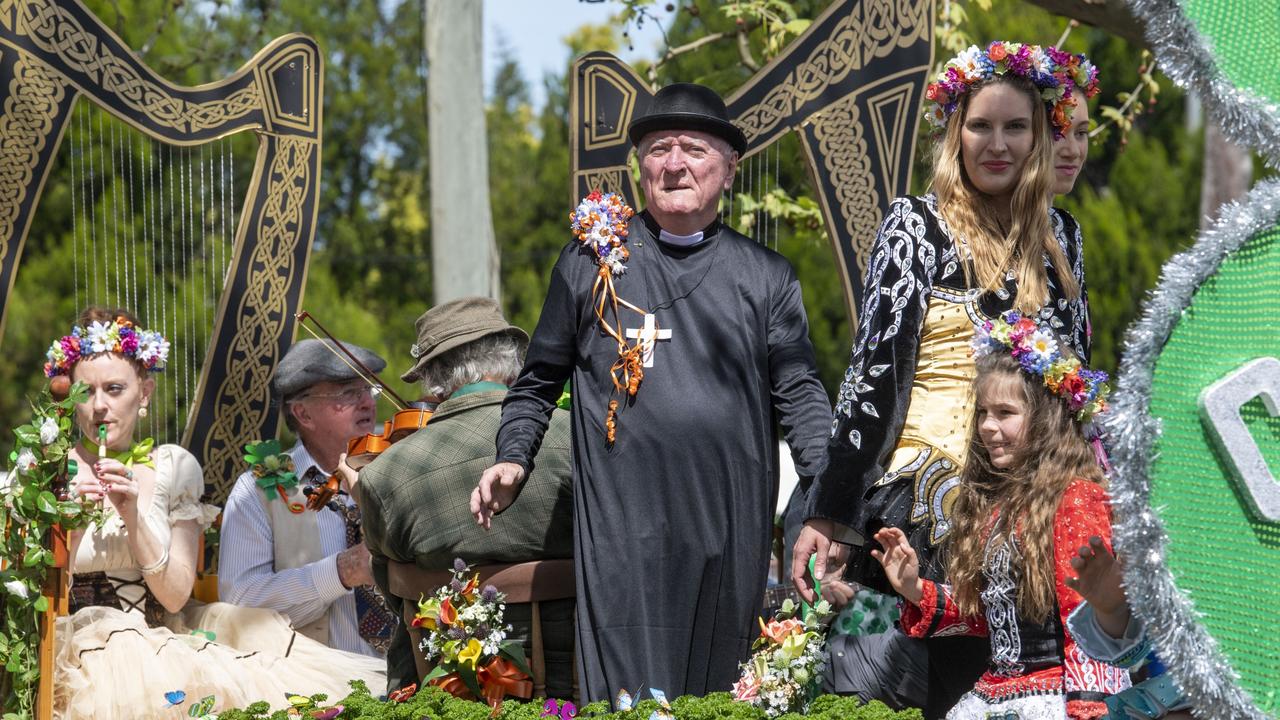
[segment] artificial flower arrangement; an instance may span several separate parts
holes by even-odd
[[[295,514],[300,514],[305,509],[303,504],[289,501],[287,491],[297,485],[298,481],[292,456],[282,451],[279,442],[273,439],[246,444],[244,458],[250,465],[250,471],[255,478],[255,482],[266,494],[269,501],[274,494]]]
[[[996,319],[986,321],[977,331],[973,340],[973,355],[979,357],[994,352],[1008,351],[1017,360],[1024,372],[1041,377],[1050,392],[1062,398],[1081,423],[1086,422],[1107,408],[1106,398],[1110,390],[1107,372],[1086,368],[1077,357],[1065,355],[1060,349],[1056,334],[1051,328],[1015,311],[1008,311]]]
[[[533,688],[521,644],[505,639],[512,628],[504,623],[505,596],[490,585],[480,587],[478,574],[470,574],[470,567],[460,559],[455,559],[451,582],[437,590],[434,595],[422,599],[411,625],[423,629],[424,635],[419,646],[429,663],[436,665],[424,680],[460,698],[483,698],[497,714],[506,695],[529,699]]]
[[[614,275],[621,275],[626,269],[624,263],[629,257],[629,251],[624,244],[628,234],[627,225],[634,213],[618,194],[612,193],[606,194],[597,189],[588,194],[569,216],[572,232],[581,244],[592,251],[597,262],[602,268],[606,268]]]
[[[0,605],[0,706],[20,716],[33,711],[39,676],[37,651],[39,615],[49,609],[49,598],[42,593],[50,567],[65,567],[68,532],[106,521],[102,504],[74,493],[69,484],[77,469],[69,454],[75,442],[72,436],[74,407],[88,398],[87,386],[75,382],[62,400],[56,400],[47,386],[31,404],[32,420],[13,429],[17,441],[9,457],[8,471],[0,474],[0,580],[6,600]]]
[[[1063,137],[1070,129],[1070,110],[1077,103],[1070,92],[1074,87],[1090,98],[1098,93],[1098,70],[1082,55],[1074,55],[1056,48],[996,40],[983,49],[976,46],[969,47],[947,62],[940,74],[926,88],[926,99],[932,102],[926,109],[926,119],[937,128],[944,128],[948,119],[956,110],[962,97],[977,86],[997,75],[1017,76],[1030,80],[1050,110],[1050,118],[1055,138]]]
[[[740,666],[741,676],[732,689],[734,699],[761,709],[770,718],[793,712],[803,713],[812,699],[817,696],[820,677],[826,663],[825,634],[821,626],[832,613],[829,603],[823,599],[813,606],[799,606],[788,598],[769,623],[760,620],[761,634],[753,644],[751,657]]]
[[[74,326],[71,333],[53,342],[46,353],[45,374],[50,378],[60,375],[69,375],[73,366],[84,356],[108,352],[117,353],[141,363],[146,370],[157,371],[164,369],[170,349],[170,343],[158,332],[135,327],[133,323],[124,317],[118,317],[110,323],[92,322],[88,328]]]

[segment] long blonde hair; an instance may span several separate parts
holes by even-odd
[[[1059,284],[1069,300],[1078,298],[1080,290],[1061,247],[1055,239],[1049,220],[1053,176],[1052,137],[1044,105],[1030,80],[1016,76],[995,75],[960,98],[957,108],[950,117],[941,141],[935,145],[931,190],[936,194],[940,212],[959,242],[967,244],[969,259],[964,271],[978,287],[991,291],[1004,287],[1004,273],[1011,268],[1017,275],[1018,289],[1015,308],[1025,313],[1035,313],[1048,300],[1048,277],[1042,260],[1046,253],[1057,272]],[[973,97],[983,89],[996,84],[1007,84],[1022,92],[1031,101],[1033,145],[1014,190],[1011,201],[1012,221],[1007,236],[1001,229],[990,197],[978,190],[965,171],[962,158],[961,132]]]
[[[1021,395],[1025,410],[1022,439],[1012,450],[1014,457],[1010,468],[1002,470],[994,467],[979,435],[977,413],[973,418],[967,459],[961,476],[960,491],[951,513],[952,527],[944,546],[946,576],[960,611],[965,615],[981,614],[980,600],[986,544],[993,533],[1016,537],[1018,552],[1013,556],[1020,569],[1016,605],[1021,616],[1041,623],[1056,604],[1052,525],[1065,488],[1077,477],[1103,485],[1104,478],[1079,424],[1065,402],[1049,393],[1040,378],[1022,371],[1017,360],[1007,353],[994,353],[978,358],[974,390],[980,400],[997,384],[1013,384]]]

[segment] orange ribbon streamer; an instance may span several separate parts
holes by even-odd
[[[276,486],[278,495],[288,508],[291,513],[296,514],[301,514],[306,508],[300,503],[291,503],[288,498],[285,488],[279,483]]]
[[[611,310],[614,323],[620,326],[620,305],[643,315],[648,314],[638,307],[618,297],[613,281],[612,270],[602,263],[592,289],[593,309],[602,329],[617,342],[619,357],[610,368],[611,378],[616,392],[634,397],[644,376],[642,358],[644,350],[644,338],[637,338],[633,344],[629,344],[621,332],[606,320],[606,310]],[[618,400],[611,399],[605,423],[607,440],[611,445],[616,439]]]

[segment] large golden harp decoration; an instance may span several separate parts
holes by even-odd
[[[0,3],[0,289],[0,329],[15,299],[11,296],[32,217],[79,99],[144,135],[150,144],[172,148],[192,148],[250,131],[258,138],[256,161],[236,226],[202,365],[184,409],[179,439],[201,462],[214,499],[220,502],[243,467],[241,446],[256,438],[275,436],[279,411],[271,405],[269,381],[277,362],[291,342],[316,223],[321,158],[322,58],[314,40],[300,35],[285,36],[270,43],[229,78],[192,88],[171,84],[137,59],[134,52],[77,0],[7,0]]]
[[[807,158],[813,185],[842,276],[850,318],[855,318],[864,262],[882,217],[892,199],[908,191],[917,124],[932,57],[934,0],[835,0],[808,29],[726,100],[731,120],[745,133],[749,143],[739,170],[738,189],[748,193],[764,173],[750,162],[790,131],[797,134]],[[620,193],[634,206],[639,194],[627,164],[631,149],[625,130],[630,122],[648,103],[654,90],[632,69],[612,54],[597,52],[582,56],[573,65],[570,127],[574,201],[594,188]]]

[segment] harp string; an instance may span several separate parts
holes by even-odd
[[[76,310],[90,304],[129,308],[140,316],[144,327],[160,331],[171,344],[168,368],[156,376],[149,417],[139,425],[159,442],[179,442],[200,383],[219,298],[228,277],[240,201],[235,195],[235,142],[227,137],[211,145],[180,148],[156,141],[89,103],[78,103],[69,121],[68,140],[61,151],[69,180],[70,238],[66,246],[71,254],[69,283]]]
[[[758,238],[758,229],[759,203],[760,199],[759,194],[760,187],[759,180],[759,162],[760,152],[753,156],[750,166],[751,178],[751,196],[753,200],[750,219],[747,223],[750,236]]]
[[[773,183],[775,189],[779,188],[781,183],[780,172],[780,167],[781,147],[775,147],[774,154],[774,164]],[[773,224],[773,229],[774,249],[779,250],[779,218],[775,213],[772,218]]]
[[[79,235],[81,228],[79,220],[79,186],[83,176],[78,165],[82,160],[82,154],[80,142],[80,133],[76,125],[76,119],[80,113],[75,113],[68,124],[69,146],[70,156],[68,164],[70,177],[71,215],[71,246],[73,299],[78,306],[81,298],[80,273],[80,248]]]

